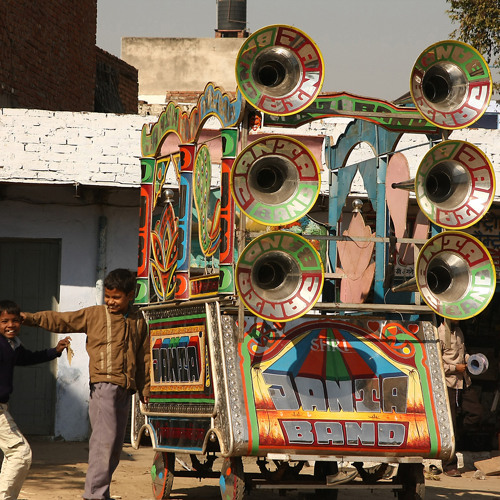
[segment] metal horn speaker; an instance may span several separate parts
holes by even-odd
[[[422,297],[429,307],[444,318],[462,320],[475,316],[485,309],[492,298],[495,291],[496,281],[495,267],[491,257],[485,246],[474,237],[466,233],[458,231],[444,231],[431,238],[422,248],[417,259],[415,272],[417,285]]]
[[[476,223],[486,214],[492,203],[495,192],[495,176],[493,167],[487,156],[477,147],[467,142],[456,140],[449,140],[440,143],[429,150],[420,163],[414,180],[392,185],[397,188],[414,190],[419,205],[423,213],[434,223],[446,229],[464,229]]]
[[[318,253],[312,245],[303,237],[294,233],[283,231],[278,231],[265,234],[254,239],[246,246],[238,260],[236,268],[236,283],[239,296],[247,308],[254,314],[266,320],[277,322],[287,322],[300,317],[312,308],[320,296],[324,280],[323,264]]]
[[[239,89],[247,101],[262,112],[273,115],[287,115],[294,114],[304,109],[312,103],[320,92],[324,77],[324,64],[322,56],[317,46],[306,34],[294,27],[283,25],[272,25],[258,30],[245,40],[238,54],[236,62],[236,81]]]
[[[297,220],[307,213],[313,206],[316,201],[320,191],[320,170],[315,158],[311,151],[300,142],[290,137],[275,135],[264,137],[255,141],[248,146],[239,154],[234,163],[231,171],[230,184],[235,202],[248,217],[262,224],[274,226],[288,224]]]
[[[410,90],[413,101],[419,112],[430,122],[443,129],[457,129],[466,127],[477,121],[487,109],[492,93],[492,81],[490,71],[487,63],[478,51],[466,43],[451,40],[436,43],[421,53],[414,65],[410,80]]]

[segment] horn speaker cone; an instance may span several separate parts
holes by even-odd
[[[272,115],[291,115],[301,111],[314,102],[321,89],[324,77],[324,64],[322,56],[317,46],[305,33],[291,26],[279,25],[271,25],[255,32],[245,40],[238,54],[235,69],[238,88],[248,102],[260,111]]]
[[[432,238],[423,246],[418,256],[416,266],[416,282],[423,299],[437,314],[450,319],[463,320],[479,314],[488,304],[491,300],[495,291],[496,281],[495,267],[488,251],[484,245],[474,237],[464,232],[454,231],[443,231]]]
[[[323,267],[320,256],[313,246],[302,236],[284,231],[275,231],[261,236],[253,240],[246,246],[239,259],[236,268],[236,282],[239,296],[247,308],[256,315],[269,321],[284,322],[293,320],[303,315],[312,308],[320,296],[324,279]]]
[[[319,196],[320,186],[320,174],[319,167],[313,154],[300,142],[290,137],[275,135],[261,138],[253,142],[239,154],[233,165],[231,172],[230,184],[235,202],[246,215],[258,223],[271,226],[286,225],[299,219],[311,209]]]

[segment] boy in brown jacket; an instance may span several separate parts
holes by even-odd
[[[145,322],[132,305],[134,299],[135,277],[128,269],[117,269],[110,272],[104,281],[105,293],[105,305],[94,306],[71,312],[46,311],[35,313],[22,313],[24,324],[30,326],[39,326],[51,332],[64,333],[86,333],[89,359],[90,389],[89,414],[92,431],[89,443],[89,462],[83,499],[110,499],[110,485],[113,473],[118,465],[128,421],[131,396],[137,389],[141,401],[145,402],[149,394],[149,346]]]

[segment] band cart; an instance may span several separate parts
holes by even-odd
[[[411,74],[411,103],[394,103],[342,93],[320,94],[324,70],[320,50],[306,34],[290,26],[274,25],[263,28],[244,41],[236,62],[237,94],[233,98],[210,82],[189,112],[170,101],[155,123],[142,128],[142,158],[141,211],[136,301],[147,320],[150,338],[151,397],[146,405],[135,402],[132,421],[133,442],[137,447],[145,434],[150,436],[155,453],[151,474],[155,499],[169,498],[175,476],[218,477],[223,500],[242,500],[249,489],[306,490],[318,498],[336,498],[339,488],[385,488],[395,491],[399,499],[423,499],[425,491],[423,464],[424,458],[448,460],[454,451],[454,437],[437,336],[437,319],[466,319],[484,310],[495,290],[495,269],[487,248],[463,229],[476,223],[488,211],[495,191],[494,173],[488,158],[473,144],[450,139],[451,131],[473,124],[484,112],[491,96],[491,77],[485,61],[471,46],[455,41],[440,42],[424,50]],[[329,137],[317,137],[323,161],[306,144],[300,127],[310,122],[339,116],[353,119],[333,145]],[[403,153],[396,149],[403,133],[425,134],[429,145],[412,180]],[[373,148],[373,157],[350,166],[346,161],[356,145],[363,142]],[[350,193],[355,173],[362,177],[367,194],[363,200]],[[411,216],[408,188],[414,191],[418,206]],[[190,464],[178,457],[190,456]]]

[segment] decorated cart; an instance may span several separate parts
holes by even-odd
[[[440,42],[423,51],[411,75],[411,100],[397,104],[343,93],[320,94],[324,70],[320,50],[308,36],[296,28],[275,25],[261,29],[244,41],[236,62],[237,93],[232,97],[210,82],[191,111],[170,102],[155,123],[142,129],[141,215],[136,303],[140,305],[149,327],[151,394],[148,404],[134,404],[132,432],[136,446],[148,434],[155,450],[152,472],[154,497],[169,498],[175,476],[219,477],[222,499],[242,499],[248,489],[308,490],[318,497],[336,498],[338,488],[365,487],[394,489],[400,499],[424,498],[423,458],[448,460],[454,451],[454,438],[437,334],[438,320],[466,319],[483,311],[495,291],[495,269],[486,247],[463,230],[477,222],[489,209],[495,190],[494,172],[486,156],[474,145],[450,139],[452,130],[473,124],[485,111],[491,95],[491,78],[485,61],[472,47],[455,41]],[[429,145],[412,180],[404,154],[396,149],[403,133],[425,134]],[[304,124],[333,117],[352,119],[335,143],[325,136],[311,138],[300,132]],[[367,143],[374,152],[373,158],[347,165],[350,154],[359,143]],[[356,174],[362,178],[367,197],[352,196],[351,187]],[[408,188],[414,192],[419,209],[411,211]]]

